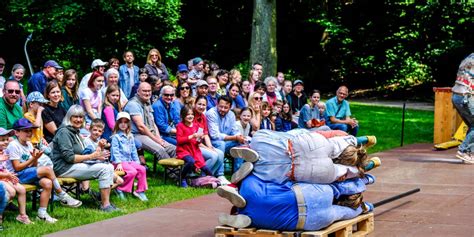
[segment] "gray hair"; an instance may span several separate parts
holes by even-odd
[[[116,74],[120,80],[120,76],[118,70],[114,68],[111,68],[107,70],[104,74],[104,75],[107,80],[108,78],[111,74]]]
[[[269,85],[267,84],[271,81],[273,81],[276,86],[278,83],[276,78],[272,76],[270,76],[266,78],[265,79],[264,81],[265,85]]]
[[[165,90],[169,89],[172,90],[173,95],[175,92],[175,88],[169,85],[165,85],[167,86],[163,86],[160,91],[160,97],[163,96]]]
[[[72,105],[67,112],[62,122],[63,127],[64,126],[67,126],[72,125],[70,119],[71,121],[71,117],[76,116],[86,117],[85,116],[85,112],[82,106],[78,105]],[[81,127],[84,127],[84,123],[83,126]]]

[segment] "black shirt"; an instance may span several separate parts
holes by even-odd
[[[46,105],[44,110],[43,110],[42,114],[43,126],[51,122],[54,122],[57,128],[60,126],[66,114],[66,111],[62,107],[58,105],[58,107],[54,107],[50,105]],[[49,143],[53,140],[54,134],[50,133],[45,126],[44,126],[43,133],[44,131],[44,136],[45,140]]]

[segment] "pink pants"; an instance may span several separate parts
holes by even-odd
[[[116,188],[121,191],[130,193],[132,190],[134,182],[133,182],[135,178],[137,179],[138,183],[137,187],[136,192],[143,192],[147,190],[147,186],[146,171],[145,167],[141,165],[134,162],[121,162],[123,170],[127,173],[123,177],[124,183],[120,186]],[[115,168],[118,165],[114,164]]]

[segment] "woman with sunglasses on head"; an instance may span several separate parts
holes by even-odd
[[[147,58],[146,65],[144,66],[147,70],[149,76],[154,75],[158,76],[162,81],[167,80],[169,80],[169,74],[166,67],[162,62],[162,58],[160,53],[157,48],[156,50],[155,48],[149,51]]]
[[[261,94],[257,92],[252,92],[249,98],[248,104],[248,108],[252,111],[253,116],[251,120],[250,121],[251,126],[252,124],[252,129],[251,134],[252,134],[260,128],[261,120],[261,110],[262,100],[263,98]]]

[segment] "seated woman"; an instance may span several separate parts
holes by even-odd
[[[238,170],[232,177],[232,182],[236,183],[252,171],[258,177],[266,181],[272,181],[278,183],[282,183],[288,180],[303,182],[326,184],[331,183],[339,179],[350,178],[359,176],[369,169],[371,162],[380,164],[380,160],[375,157],[369,160],[365,151],[364,147],[357,148],[358,139],[353,136],[343,136],[327,138],[318,132],[313,132],[303,129],[295,129],[288,132],[277,132],[269,130],[260,130],[255,133],[250,144],[250,148],[240,147],[233,148],[229,151],[233,157],[240,157],[248,161],[243,166],[242,170]],[[375,144],[375,139],[372,138],[369,144],[367,137],[362,137],[358,140],[363,142],[369,146]],[[255,162],[253,165],[249,162]]]
[[[219,217],[220,224],[227,225],[238,228],[243,228],[249,226],[259,228],[277,230],[319,230],[328,226],[334,222],[340,220],[344,220],[353,218],[363,213],[373,210],[373,205],[369,203],[363,203],[361,194],[366,188],[365,184],[370,183],[368,178],[362,179],[358,178],[347,180],[343,182],[335,183],[329,185],[302,183],[294,183],[289,181],[279,184],[263,180],[254,175],[250,175],[244,179],[240,187],[239,193],[247,201],[246,206],[238,209],[239,215],[230,215],[224,214]],[[306,206],[305,213],[300,213],[299,206]]]
[[[111,186],[113,185],[114,172],[114,168],[111,164],[99,162],[109,158],[110,152],[104,150],[100,144],[92,154],[82,155],[85,148],[79,130],[84,127],[85,111],[80,105],[73,105],[67,112],[62,124],[55,134],[53,141],[52,159],[54,166],[54,172],[60,177],[65,177],[74,178],[80,180],[98,179],[101,199],[102,204],[100,209],[105,212],[110,212],[120,210],[110,203],[109,199]],[[92,160],[100,161],[95,163],[85,163],[83,162]]]
[[[320,94],[319,90],[313,90],[310,99],[310,103],[305,105],[301,108],[300,115],[298,119],[298,124],[299,128],[304,128],[314,130],[318,130],[322,131],[329,130],[331,129],[325,125],[324,117],[321,117],[320,112],[318,105],[320,101]]]

